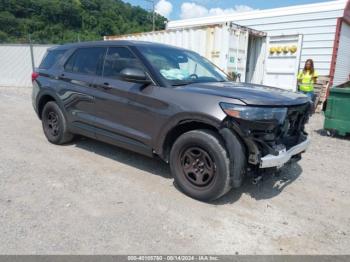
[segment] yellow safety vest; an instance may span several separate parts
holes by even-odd
[[[299,90],[305,92],[310,92],[314,90],[314,80],[315,76],[317,78],[318,76],[318,74],[315,70],[313,74],[312,73],[311,75],[309,71],[306,71],[305,73],[302,71],[300,71],[298,75],[298,79],[300,83],[301,82],[299,85]]]

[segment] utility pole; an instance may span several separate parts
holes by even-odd
[[[34,72],[35,71],[35,67],[34,54],[32,42],[31,38],[31,34],[28,34],[29,46],[29,47],[31,58],[32,71]]]
[[[143,0],[152,4],[152,31],[155,31],[155,0]]]

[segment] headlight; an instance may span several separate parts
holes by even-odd
[[[232,117],[251,121],[278,121],[279,124],[283,124],[284,121],[286,117],[287,112],[287,108],[276,108],[258,107],[254,107],[238,105],[227,103],[220,103],[220,105],[223,111],[228,115]]]

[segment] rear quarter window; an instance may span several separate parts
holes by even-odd
[[[49,69],[63,56],[66,51],[67,50],[51,50],[53,51],[48,51],[41,63],[39,67],[41,69]]]
[[[100,75],[102,71],[103,61],[106,52],[106,48],[100,47],[93,47],[89,48],[80,48],[76,50],[66,63],[64,67],[66,72],[70,72],[91,75]]]

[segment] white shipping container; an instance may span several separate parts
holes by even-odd
[[[245,81],[246,77],[248,57],[248,44],[251,35],[257,38],[262,38],[266,35],[262,32],[253,30],[230,23],[225,23],[206,26],[179,28],[168,30],[142,33],[118,36],[105,36],[103,40],[136,40],[147,41],[166,44],[191,50],[198,53],[212,62],[222,70],[229,74],[236,73],[241,75],[240,81]],[[262,83],[262,74],[256,74],[252,73],[249,80],[253,80],[257,83]],[[254,55],[255,59],[249,59],[249,63],[256,63],[259,58],[261,60],[259,53]],[[262,41],[255,41],[256,45],[262,46]]]
[[[206,17],[194,18],[167,22],[167,29],[181,28],[192,26],[231,22],[257,30],[264,31],[270,37],[285,35],[303,35],[303,42],[301,48],[301,54],[299,64],[299,70],[303,69],[306,59],[313,59],[315,67],[319,75],[330,76],[332,84],[337,84],[349,78],[350,69],[348,56],[349,50],[350,4],[350,0],[339,0],[317,3],[307,4],[262,10],[255,10],[246,12]],[[264,83],[270,79],[278,86],[285,86],[285,82],[286,78],[281,75],[279,77],[265,76]],[[277,78],[282,80],[277,83]]]
[[[297,87],[297,75],[301,58],[302,35],[283,35],[266,37],[266,33],[258,31],[232,23],[219,24],[169,29],[164,31],[159,31],[117,36],[106,36],[104,40],[139,40],[167,44],[191,50],[196,52],[208,59],[222,70],[229,74],[235,73],[241,75],[236,81],[273,86],[288,90],[296,91]],[[295,51],[292,54],[291,51],[271,54],[269,49],[273,48],[295,47]]]
[[[303,36],[301,35],[285,35],[281,36],[275,36],[267,37],[267,48],[265,62],[265,68],[263,84],[273,86],[292,91],[297,91],[297,77],[299,66],[301,53],[301,49]]]

